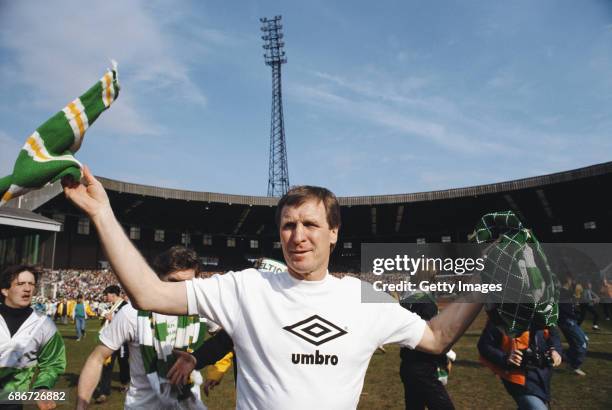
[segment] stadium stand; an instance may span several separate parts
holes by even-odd
[[[569,171],[499,183],[438,191],[391,195],[340,197],[343,225],[331,265],[335,272],[355,272],[359,270],[361,242],[465,242],[475,223],[484,213],[496,210],[512,210],[533,230],[542,242],[609,242],[609,233],[612,226],[611,196],[609,188],[612,184],[612,161]],[[274,215],[277,198],[187,191],[136,184],[100,178],[107,191],[118,218],[145,257],[149,258],[173,244],[181,243],[193,248],[202,256],[205,267],[212,271],[242,268],[261,256],[282,259]],[[58,183],[10,202],[8,207],[25,209],[62,224],[62,230],[53,235],[22,227],[3,228],[0,240],[0,266],[24,260],[55,269],[92,269],[105,268],[104,255],[92,226],[64,197]],[[31,249],[28,254],[19,253],[26,248],[18,244],[37,234],[45,252],[38,251],[34,261]],[[6,218],[0,220],[3,225],[10,225]]]

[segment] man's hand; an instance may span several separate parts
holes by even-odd
[[[55,409],[58,405],[52,400],[37,400],[36,403],[37,407],[41,410]],[[48,390],[43,388],[41,389],[37,389],[37,392],[40,392],[42,396],[43,394],[48,395],[52,393]]]
[[[520,367],[522,360],[522,351],[518,350],[512,350],[512,351],[507,360],[508,363],[513,365],[517,367]]]
[[[550,351],[551,357],[553,361],[553,367],[558,367],[562,362],[562,358],[561,356],[556,350],[552,349]]]
[[[204,392],[207,397],[209,396],[209,392],[216,386],[220,384],[220,381],[209,379],[208,379],[204,382],[203,389],[204,387]]]
[[[110,313],[108,313],[104,315],[105,319],[110,322],[112,320],[112,316],[114,316]]]
[[[66,197],[72,201],[77,206],[81,209],[91,218],[95,217],[104,211],[112,211],[108,197],[102,185],[93,175],[87,166],[83,166],[83,175],[82,182],[76,181],[68,177],[62,178],[62,184]]]
[[[47,410],[54,409],[58,406],[57,405],[54,400],[38,400],[40,401],[36,401],[36,403],[37,407],[41,410]],[[41,392],[43,391],[42,389]]]
[[[182,351],[174,349],[173,353],[177,358],[175,363],[172,367],[167,373],[167,377],[171,384],[176,385],[186,385],[191,373],[195,368],[196,364],[196,358],[192,354]]]

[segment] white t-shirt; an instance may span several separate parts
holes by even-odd
[[[396,343],[413,348],[420,342],[426,323],[418,316],[404,309],[396,303],[361,303],[361,280],[349,277],[338,279],[328,274],[322,281],[297,280],[286,272],[278,274],[249,269],[215,276],[208,279],[196,279],[186,282],[189,314],[199,314],[221,325],[233,339],[238,362],[237,409],[353,409],[357,406],[369,361],[376,348],[386,343]]]
[[[137,329],[137,319],[138,311],[129,303],[119,310],[115,315],[109,325],[102,330],[99,338],[102,343],[114,351],[119,350],[124,343],[128,341],[129,355],[130,377],[130,384],[125,401],[125,409],[145,409],[149,410],[164,409],[160,402],[147,377],[145,371],[139,343]],[[192,390],[198,399],[200,398],[199,386],[195,386]]]

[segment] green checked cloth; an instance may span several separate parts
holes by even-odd
[[[479,244],[492,243],[485,251],[485,268],[481,274],[483,283],[502,284],[502,292],[491,292],[489,310],[494,308],[508,335],[518,335],[529,328],[532,323],[538,328],[556,325],[558,317],[559,286],[555,275],[551,270],[546,256],[539,242],[530,230],[525,228],[515,214],[510,211],[488,213],[482,217],[470,239]]]
[[[13,198],[58,180],[69,174],[77,181],[81,178],[81,163],[73,156],[81,146],[85,132],[88,128],[117,98],[119,91],[116,62],[112,60],[112,68],[100,80],[81,96],[70,103],[44,123],[28,138],[19,153],[13,169],[13,173],[0,179],[0,207]]]
[[[167,373],[175,362],[174,349],[186,351],[190,353],[198,349],[204,341],[207,328],[205,322],[196,315],[188,316],[169,316],[151,312],[139,310],[137,320],[138,338],[145,371],[152,388],[165,408],[172,409],[206,409],[199,397],[199,387],[202,383],[202,378],[199,372],[192,371],[188,385],[178,387],[170,384],[167,378]]]

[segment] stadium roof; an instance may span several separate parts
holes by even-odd
[[[612,173],[612,162],[608,162],[591,166],[568,171],[498,183],[468,187],[426,192],[414,193],[362,196],[338,197],[340,205],[368,205],[415,202],[455,198],[511,191],[573,180],[605,174]],[[251,205],[261,205],[276,206],[278,198],[259,196],[250,196],[182,190],[166,188],[123,182],[105,178],[99,178],[107,190],[158,197],[166,199],[173,199]]]
[[[541,242],[556,242],[609,243],[612,230],[612,212],[609,205],[612,200],[612,161],[570,171],[486,185],[429,192],[374,196],[340,197],[342,224],[338,256],[348,267],[359,254],[360,244],[374,242],[413,243],[464,242],[478,220],[487,212],[511,210],[531,229]],[[217,257],[230,268],[243,265],[245,257],[267,256],[279,259],[282,255],[278,245],[278,228],[275,221],[277,198],[180,190],[128,183],[100,177],[108,193],[115,215],[146,257],[152,257],[169,244],[188,242],[203,256]],[[89,227],[79,210],[61,194],[60,183],[21,196],[20,205],[62,222],[63,230],[58,236],[58,266],[96,266],[97,261],[103,259],[103,251],[95,235],[88,235]],[[14,206],[18,203],[14,200],[7,205]]]
[[[381,195],[338,197],[341,206],[391,204],[450,199],[455,198],[468,197],[512,191],[570,181],[607,174],[612,174],[612,161],[573,170],[497,183],[452,189],[425,192]],[[278,198],[272,197],[239,195],[174,189],[124,182],[102,177],[97,177],[107,190],[166,199],[248,205],[269,206],[276,206]],[[20,206],[32,211],[60,193],[62,188],[58,182],[41,190],[31,192],[24,197]],[[15,198],[12,207],[17,202]]]
[[[58,232],[61,230],[62,225],[61,223],[25,209],[2,207],[0,210],[0,225],[4,225],[16,227],[49,231]]]

